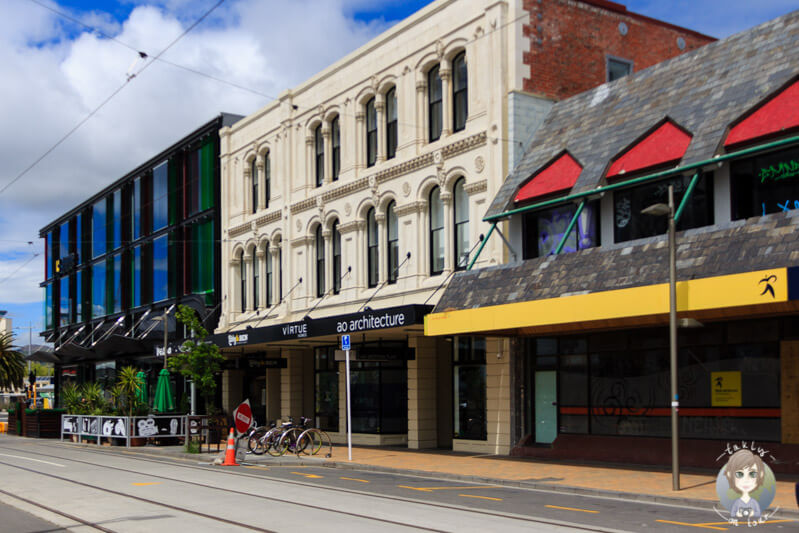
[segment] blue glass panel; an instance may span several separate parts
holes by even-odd
[[[83,277],[82,272],[77,272],[79,273],[74,274],[76,291],[75,298],[73,302],[74,315],[74,321],[78,321],[82,320],[82,314],[83,308],[82,304],[83,298],[82,285],[82,281]]]
[[[69,287],[69,277],[63,277],[60,281],[60,293],[59,298],[60,302],[59,315],[59,322],[60,326],[67,326],[70,322],[70,310]]]
[[[53,329],[53,288],[52,284],[45,285],[45,300],[44,304],[45,326],[46,329]]]
[[[118,254],[111,259],[108,266],[112,271],[112,284],[111,301],[109,306],[110,312],[115,313],[122,311],[121,280],[121,255]]]
[[[45,279],[50,279],[53,274],[53,253],[52,242],[53,236],[51,231],[46,234],[45,267]]]
[[[132,296],[133,306],[136,307],[142,305],[141,267],[141,256],[142,250],[140,246],[136,246],[133,251],[132,278]]]
[[[106,199],[102,199],[94,204],[92,212],[92,245],[93,257],[97,257],[106,253],[107,243],[107,217]]]
[[[168,222],[168,166],[167,162],[163,162],[153,170],[153,198],[152,203],[153,231],[157,231],[166,226]]]
[[[131,219],[132,226],[131,230],[132,240],[135,240],[141,237],[141,182],[141,178],[137,178],[134,182],[131,203],[131,210],[132,214]]]
[[[109,224],[112,228],[112,249],[118,249],[121,245],[121,212],[122,208],[121,203],[121,190],[116,190],[111,198],[112,206],[112,218],[109,222]]]
[[[106,268],[104,260],[92,265],[92,318],[102,317],[106,315],[106,308],[105,304],[106,294]]]
[[[83,255],[82,251],[83,243],[83,235],[82,231],[83,227],[82,219],[82,215],[78,214],[74,220],[75,224],[75,239],[76,243],[75,247],[76,257],[76,264],[81,264],[83,260]]]
[[[69,226],[68,222],[64,222],[66,223],[61,224],[59,231],[59,258],[64,259],[69,255]]]
[[[168,297],[168,236],[165,235],[153,241],[153,302],[164,300]]]

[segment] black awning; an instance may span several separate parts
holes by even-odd
[[[60,358],[62,363],[68,362],[81,359],[96,359],[97,355],[94,351],[74,343],[69,342],[60,346],[54,350],[55,354]]]
[[[104,358],[112,356],[138,354],[146,351],[144,344],[142,342],[132,338],[116,334],[112,334],[98,343],[94,348],[99,358]]]
[[[248,329],[213,335],[210,339],[213,343],[221,347],[241,346],[314,337],[368,332],[403,327],[423,323],[424,317],[432,311],[433,305],[407,305],[382,309],[368,310],[356,313],[318,318],[309,318],[299,321]]]

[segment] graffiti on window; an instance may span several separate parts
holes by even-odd
[[[760,169],[758,175],[761,183],[765,183],[767,180],[776,181],[792,177],[799,176],[799,162],[795,160],[787,160],[789,161],[780,162]]]

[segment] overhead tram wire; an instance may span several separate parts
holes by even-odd
[[[41,156],[9,182],[0,189],[0,196],[10,187],[24,176],[44,159],[66,140],[106,105],[110,101],[130,83],[130,81],[140,74],[157,60],[167,51],[184,37],[221,5],[226,0],[220,0],[192,24],[148,62],[144,64],[138,72],[128,77],[125,82],[114,91],[106,99],[60,139]]]
[[[4,283],[10,279],[21,270],[31,262],[32,260],[42,254],[38,253],[34,253],[23,263],[15,270],[10,274],[1,280],[0,279],[0,284]]]

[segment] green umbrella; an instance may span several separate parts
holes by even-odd
[[[143,404],[147,404],[148,400],[146,378],[146,372],[140,371],[136,374],[136,378],[139,384],[139,388],[136,396],[139,402]]]
[[[169,371],[164,368],[159,373],[154,396],[153,410],[159,412],[167,412],[174,411],[175,407],[169,377]]]

